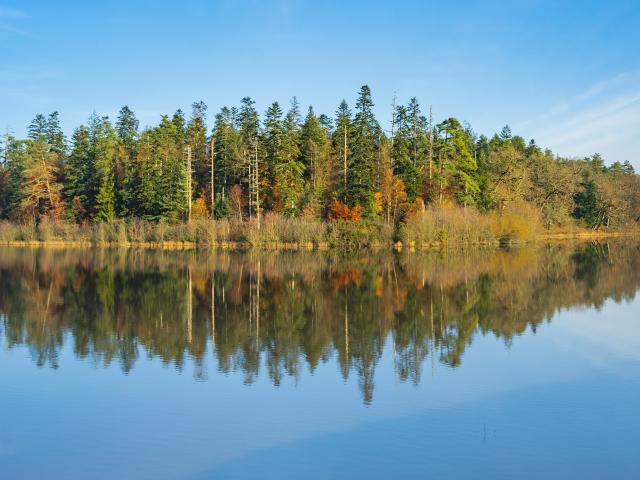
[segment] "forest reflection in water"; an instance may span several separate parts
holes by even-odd
[[[7,347],[27,345],[36,364],[57,368],[63,346],[68,343],[77,357],[108,366],[117,361],[126,374],[143,354],[181,370],[191,360],[196,366],[196,378],[203,380],[217,372],[239,374],[247,385],[266,374],[276,387],[285,376],[299,377],[305,367],[313,371],[319,363],[335,360],[344,379],[356,374],[364,403],[373,402],[375,369],[385,348],[393,350],[394,368],[399,380],[419,383],[424,370],[432,368],[435,361],[453,368],[459,365],[475,334],[492,334],[510,344],[514,337],[547,321],[560,309],[579,306],[599,308],[606,299],[631,300],[640,286],[640,244],[616,242],[564,246],[550,245],[502,250],[493,249],[443,253],[386,253],[346,256],[325,252],[287,253],[220,253],[130,250],[35,249],[5,248],[0,251],[0,331]]]

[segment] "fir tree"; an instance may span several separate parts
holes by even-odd
[[[95,203],[96,218],[105,221],[109,221],[115,218],[116,214],[116,164],[118,153],[117,135],[109,120],[105,117],[102,121],[96,136],[94,146],[95,156],[96,176],[98,180],[98,188]]]
[[[335,127],[332,137],[332,144],[335,162],[334,173],[336,180],[336,197],[341,199],[343,203],[347,203],[347,191],[348,181],[347,177],[349,161],[349,147],[348,140],[350,136],[351,128],[351,112],[346,101],[342,100],[335,115]]]
[[[374,105],[369,87],[365,85],[361,87],[358,99],[356,103],[356,112],[350,133],[349,148],[350,155],[348,164],[347,181],[347,201],[350,206],[360,205],[365,216],[371,216],[375,208],[376,174],[378,143],[380,128],[374,116],[372,109]]]
[[[74,132],[72,138],[72,149],[65,166],[65,176],[66,180],[63,193],[70,213],[77,219],[87,219],[92,215],[95,205],[95,197],[97,192],[95,162],[94,153],[91,144],[89,130],[84,126],[80,126]]]
[[[303,185],[304,165],[300,160],[300,151],[299,147],[300,135],[299,126],[300,120],[299,107],[295,97],[291,107],[286,116],[284,123],[284,130],[282,140],[279,146],[277,160],[275,166],[275,175],[274,192],[276,199],[276,204],[279,205],[283,212],[293,215],[297,212],[301,195],[303,190]]]
[[[402,179],[409,201],[413,201],[418,196],[421,184],[420,177],[420,173],[416,159],[416,151],[417,147],[412,123],[409,122],[410,117],[406,107],[400,105],[396,107],[394,124],[396,128],[396,133],[393,139],[392,155],[393,159],[393,173]]]

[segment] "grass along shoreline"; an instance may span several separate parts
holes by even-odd
[[[399,249],[419,250],[474,246],[498,246],[543,241],[586,240],[640,235],[640,228],[624,230],[592,229],[576,226],[548,229],[541,228],[537,223],[528,221],[526,214],[488,215],[469,209],[428,210],[413,216],[396,227],[379,221],[365,220],[350,221],[346,220],[331,221],[270,215],[264,216],[259,229],[256,221],[211,220],[201,219],[186,223],[151,222],[140,220],[118,220],[110,222],[80,225],[72,223],[44,221],[37,225],[0,222],[0,245],[7,246],[90,247],[125,247],[174,250],[183,249],[207,249],[244,250],[251,249],[274,250],[379,249]]]

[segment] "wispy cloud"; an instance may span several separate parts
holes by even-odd
[[[626,72],[609,79],[596,83],[581,93],[554,106],[545,113],[514,126],[515,130],[524,133],[536,139],[541,144],[549,147],[560,154],[566,156],[582,157],[599,151],[609,161],[617,161],[629,160],[640,166],[640,81],[640,72]]]

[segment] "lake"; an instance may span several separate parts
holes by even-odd
[[[92,249],[0,248],[0,479],[228,479],[279,478],[335,479],[350,478],[640,478],[640,242],[593,243],[425,253],[364,253],[345,255],[330,252],[230,253]]]

